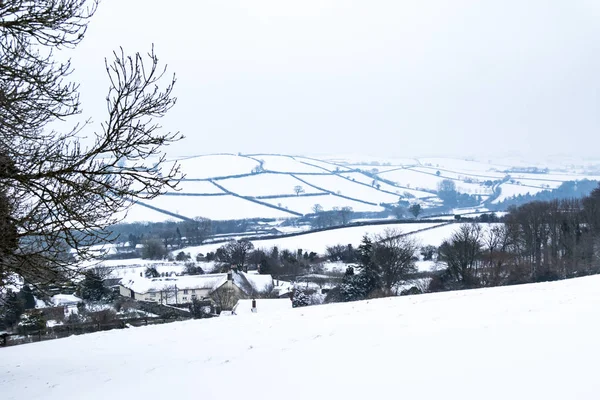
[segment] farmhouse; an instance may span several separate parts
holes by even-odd
[[[269,275],[249,274],[233,270],[227,273],[157,278],[148,279],[143,277],[125,278],[119,283],[119,291],[122,296],[129,297],[139,300],[157,302],[163,304],[181,304],[190,303],[194,298],[199,300],[210,299],[223,309],[231,309],[239,299],[247,298],[272,291],[273,287],[273,278]]]

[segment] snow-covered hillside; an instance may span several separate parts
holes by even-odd
[[[439,236],[446,235],[444,239],[449,237],[459,225],[453,225],[446,229],[438,228],[432,229],[444,224],[438,223],[425,223],[385,224],[348,227],[323,231],[302,234],[295,236],[251,241],[255,248],[269,249],[275,246],[281,250],[286,249],[293,251],[299,249],[310,252],[313,251],[321,255],[326,254],[327,247],[340,244],[345,246],[351,243],[355,248],[360,244],[363,236],[381,234],[387,230],[394,230],[400,233],[410,233],[430,229],[421,233],[424,236],[419,236],[420,241],[425,238],[425,243],[429,244],[436,241]],[[208,252],[213,252],[223,245],[223,243],[215,243],[186,248],[180,250],[190,254],[194,259],[198,253],[206,254]],[[427,240],[428,235],[435,239]],[[435,232],[439,229],[443,231],[440,233]],[[420,233],[415,233],[416,237]]]
[[[482,202],[495,194],[493,189],[500,188],[501,193],[494,203],[512,196],[557,188],[564,181],[588,179],[600,179],[598,175],[583,173],[584,167],[571,165],[554,166],[543,173],[532,173],[526,168],[516,170],[507,164],[444,158],[403,159],[380,160],[348,159],[340,157],[317,159],[298,156],[263,154],[219,154],[190,157],[179,160],[186,177],[179,185],[179,190],[142,203],[126,217],[125,222],[160,221],[200,217],[216,220],[255,218],[270,218],[283,219],[312,213],[315,204],[320,204],[324,211],[345,207],[361,212],[376,212],[385,210],[382,204],[394,204],[401,200],[420,203],[424,209],[438,206],[441,201],[436,195],[439,184],[446,179],[452,180],[459,192],[480,196]],[[165,167],[169,166],[176,160],[170,160]]]
[[[159,399],[251,399],[282,398],[291,400],[322,399],[372,399],[405,398],[481,400],[512,399],[578,400],[597,399],[600,387],[595,366],[600,355],[598,314],[600,275],[559,282],[381,299],[351,303],[309,307],[262,314],[259,298],[256,314],[110,331],[2,349],[0,361],[0,392],[3,400],[50,400],[126,398]]]

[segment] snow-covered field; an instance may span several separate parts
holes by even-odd
[[[399,195],[384,192],[373,187],[364,185],[336,175],[315,175],[313,176],[306,176],[302,177],[303,180],[313,185],[330,191],[339,194],[356,199],[377,204],[384,203],[398,203]]]
[[[509,163],[498,162],[494,163],[447,158],[402,159],[392,160],[366,158],[346,159],[342,157],[315,159],[297,156],[258,154],[254,155],[219,154],[190,157],[180,160],[181,168],[187,179],[214,179],[216,183],[238,196],[251,197],[295,194],[294,187],[300,185],[306,194],[328,191],[375,204],[386,203],[396,203],[407,191],[419,199],[425,209],[439,205],[440,200],[435,193],[440,182],[448,178],[453,179],[459,192],[476,195],[492,195],[491,187],[483,185],[483,181],[503,179],[511,167]],[[285,218],[293,215],[256,204],[247,199],[233,196],[184,198],[162,196],[148,203],[160,209],[178,214],[188,218],[203,217],[217,220],[228,219],[261,218]],[[578,173],[585,168],[592,171],[600,171],[600,166],[590,163],[586,166],[550,162],[549,174],[510,173],[511,179],[520,184],[503,183],[500,187],[504,190],[499,202],[509,196],[527,193],[534,193],[545,188],[554,189],[566,181],[588,179],[600,179],[599,175]],[[179,194],[222,194],[223,190],[207,181],[182,181]],[[138,207],[127,217],[126,222],[163,221],[175,218],[165,213]],[[308,214],[315,203],[310,199],[270,199],[269,203],[303,214]],[[326,198],[326,209],[349,206],[356,211],[381,211],[381,208],[348,204],[346,199],[339,197]],[[374,173],[392,183],[377,182],[382,190],[371,187]],[[515,164],[516,165],[546,167],[542,164]],[[320,188],[316,189],[300,181],[299,178]],[[295,172],[299,179],[292,177]],[[439,169],[440,176],[435,175]]]
[[[258,196],[281,195],[296,195],[294,188],[299,185],[303,190],[303,193],[324,193],[323,191],[316,189],[305,184],[291,175],[281,174],[264,173],[241,178],[234,178],[218,180],[217,183],[230,191],[243,196]]]
[[[313,165],[309,165],[306,163],[297,161],[293,157],[289,156],[263,155],[253,155],[252,157],[260,161],[263,161],[263,168],[267,171],[274,171],[292,173],[321,173],[328,172],[323,169]]]
[[[430,190],[437,190],[439,183],[446,179],[442,176],[436,176],[434,172],[425,173],[419,170],[407,169],[400,169],[378,174],[382,177],[397,183],[403,186],[407,186],[411,188],[420,188]],[[454,181],[456,185],[457,190],[463,193],[474,194],[481,194],[490,193],[491,189],[478,184],[471,183],[467,183],[460,181]]]
[[[246,157],[229,154],[221,155],[204,155],[186,158],[179,161],[182,171],[186,174],[186,178],[191,179],[204,179],[232,175],[247,174],[251,173],[252,169],[259,166],[259,162],[250,158]]]
[[[376,184],[380,185],[380,189],[386,191],[399,195],[403,195],[406,191],[417,198],[430,197],[433,195],[431,193],[408,189],[390,185],[390,184],[377,180]],[[344,173],[340,175],[352,180],[363,183],[369,185],[373,184],[373,178],[359,172],[353,172],[351,173]]]
[[[537,188],[529,186],[525,186],[513,184],[506,183],[501,186],[501,192],[500,196],[491,203],[497,203],[505,200],[513,196],[531,194],[535,194],[542,191],[547,189],[541,188]]]
[[[329,211],[336,207],[340,208],[345,207],[351,207],[355,211],[362,211],[366,212],[373,211],[382,211],[384,207],[367,204],[330,194],[320,196],[296,196],[283,198],[263,199],[260,201],[285,208],[303,214],[309,214],[314,212],[313,207],[318,203],[325,211]]]
[[[595,362],[600,356],[598,312],[600,275],[558,282],[380,299],[350,303],[308,307],[278,312],[191,321],[103,332],[1,349],[0,368],[0,391],[3,400],[52,400],[126,398],[159,399],[250,399],[283,398],[291,400],[322,399],[376,399],[405,398],[482,400],[530,399],[563,400],[567,399],[596,400],[600,389]]]
[[[356,247],[360,244],[362,237],[366,234],[372,235],[382,233],[387,229],[394,229],[404,233],[414,232],[420,230],[440,225],[440,223],[409,223],[407,224],[387,224],[366,226],[350,227],[312,233],[289,237],[281,238],[252,241],[255,247],[269,249],[276,246],[281,250],[286,249],[294,251],[298,249],[309,252],[312,251],[318,254],[325,254],[326,248],[335,245],[340,244],[344,245],[351,244]],[[182,249],[182,251],[191,254],[193,259],[199,253],[213,252],[218,248],[223,246],[223,242],[219,244],[209,244]],[[437,228],[423,233],[424,234],[437,231]],[[450,235],[454,230],[450,230],[443,233],[450,232]]]
[[[166,195],[162,195],[145,202],[150,205],[188,218],[201,217],[218,220],[226,220],[250,218],[288,218],[294,215],[240,198],[231,195],[217,196],[192,196],[178,195],[174,196]],[[170,217],[164,220],[176,218]]]
[[[207,194],[222,194],[225,192],[209,181],[191,181],[185,180],[178,183],[177,187],[178,191],[175,193]]]

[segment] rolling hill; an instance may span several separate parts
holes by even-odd
[[[436,193],[438,184],[445,179],[453,180],[459,192],[480,197],[482,204],[475,208],[484,209],[486,200],[495,203],[516,195],[532,194],[557,187],[564,182],[583,179],[600,180],[600,175],[591,167],[556,164],[551,170],[540,167],[525,167],[519,164],[508,165],[447,158],[438,158],[355,161],[337,157],[317,159],[299,156],[260,154],[245,155],[215,154],[172,160],[166,164],[178,161],[186,177],[180,184],[178,191],[171,191],[152,200],[138,203],[128,213],[125,222],[149,221],[154,222],[201,217],[217,220],[256,218],[286,219],[311,214],[318,203],[325,211],[349,206],[355,212],[377,212],[385,210],[385,205],[395,204],[400,200],[420,203],[424,209],[438,206],[441,202]]]
[[[301,308],[261,314],[261,299],[257,304],[257,313],[252,314],[109,331],[2,349],[0,364],[0,390],[4,400],[51,400],[125,398],[221,399],[226,398],[262,399],[266,398],[307,399],[423,398],[499,399],[596,399],[600,388],[593,362],[599,357],[597,307],[600,300],[600,275],[557,282],[400,297]]]

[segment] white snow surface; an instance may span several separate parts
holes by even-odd
[[[266,313],[271,313],[284,311],[292,309],[292,302],[290,298],[279,298],[277,299],[255,299],[256,303],[256,313],[252,313],[252,299],[240,299],[234,307],[233,312],[237,315],[254,315]]]
[[[597,399],[600,386],[595,365],[600,353],[597,306],[600,302],[600,275],[558,282],[391,298],[341,304],[307,307],[278,312],[190,321],[89,334],[2,349],[0,361],[0,390],[3,400],[53,400],[125,398],[178,399],[212,399],[263,399],[275,393],[285,393],[285,399],[379,399],[396,398],[401,390],[402,397],[426,399],[499,400],[513,399],[580,400]],[[262,376],[268,371],[268,383]]]
[[[323,169],[313,165],[308,165],[302,162],[295,160],[292,156],[280,155],[264,155],[252,155],[253,158],[262,161],[264,170],[269,171],[273,171],[295,173],[319,173],[328,172]]]
[[[54,305],[57,306],[71,305],[76,304],[82,301],[82,299],[74,295],[64,294],[58,294],[51,297],[51,300]]]
[[[304,214],[310,214],[314,212],[313,207],[317,204],[321,205],[325,211],[329,211],[336,207],[351,207],[353,211],[361,211],[365,212],[372,211],[382,211],[384,207],[367,204],[330,194],[319,196],[296,196],[283,198],[263,199],[261,201],[297,212]]]
[[[415,232],[415,231],[440,225],[440,223],[422,223],[388,224],[351,227],[330,230],[304,234],[290,237],[252,241],[255,248],[269,249],[276,245],[280,251],[286,249],[294,251],[300,249],[308,252],[313,251],[319,254],[324,254],[327,247],[339,244],[345,245],[351,244],[355,247],[359,245],[364,235],[367,234],[371,235],[383,233],[387,229],[393,229],[398,230],[404,233]],[[199,252],[204,254],[215,251],[226,243],[217,243],[193,247],[185,248],[180,250],[191,254],[193,259]]]
[[[296,195],[294,188],[299,185],[305,191],[302,193],[324,193],[323,191],[310,187],[292,176],[287,174],[264,173],[240,178],[229,178],[216,181],[219,185],[224,187],[228,190],[239,195],[256,197],[257,196],[286,195]]]
[[[248,174],[252,172],[252,169],[258,166],[259,162],[247,157],[230,154],[218,154],[216,155],[205,155],[186,158],[178,161],[182,171],[186,174],[186,178],[191,179],[203,179],[233,175]]]
[[[222,194],[225,192],[209,181],[197,181],[183,180],[178,183],[177,187],[177,191],[170,191],[175,193],[198,194]]]
[[[292,214],[249,201],[241,198],[230,195],[202,197],[203,196],[189,196],[179,195],[175,196],[161,195],[153,199],[146,202],[150,205],[188,218],[201,217],[218,220],[224,220],[241,219],[253,217],[258,218],[288,218],[293,216]],[[167,217],[170,219],[177,219],[173,217]]]
[[[316,186],[332,192],[356,199],[371,202],[376,204],[385,203],[394,203],[398,202],[399,196],[378,190],[376,188],[358,183],[337,175],[313,175],[309,176],[302,176],[303,180]]]
[[[501,190],[500,196],[493,201],[494,204],[505,200],[511,197],[521,195],[532,194],[532,195],[547,189],[541,188],[534,188],[536,187],[518,185],[516,184],[505,183],[500,186]]]
[[[421,188],[429,190],[438,190],[438,184],[444,180],[444,174],[440,174],[443,176],[436,176],[434,172],[425,173],[416,169],[401,169],[380,173],[379,176],[397,183],[404,186],[410,186],[410,188]],[[456,190],[462,193],[477,194],[482,194],[489,193],[492,189],[473,183],[468,183],[460,181],[454,181],[456,186]]]

